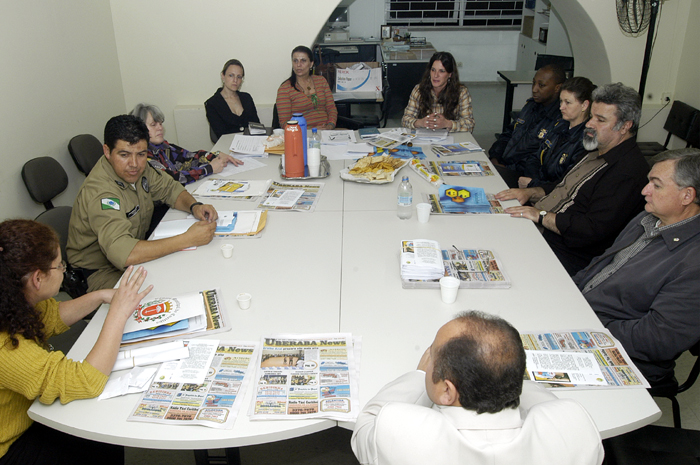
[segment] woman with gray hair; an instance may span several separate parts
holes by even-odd
[[[166,172],[177,181],[184,185],[194,182],[203,177],[221,172],[227,164],[242,165],[242,161],[220,152],[213,153],[203,150],[191,152],[174,144],[171,144],[164,139],[164,114],[157,106],[143,103],[138,103],[130,113],[144,121],[149,131],[148,157],[150,165],[155,168]]]

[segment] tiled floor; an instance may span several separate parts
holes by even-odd
[[[343,465],[357,464],[350,448],[350,431],[337,427],[326,431],[299,438],[267,444],[241,448],[242,462],[246,465],[277,463],[300,465],[333,464]],[[494,134],[500,130],[502,120],[505,85],[500,83],[472,83],[468,86],[472,96],[476,128],[473,134],[477,141],[484,149],[488,149],[495,139]],[[126,465],[176,465],[195,464],[192,451],[167,451],[127,448],[126,457]],[[683,426],[690,429],[700,430],[700,386],[695,385],[692,389],[682,394],[678,398],[681,405]],[[655,424],[665,426],[673,426],[670,401],[663,399],[656,399],[664,414]],[[679,378],[683,379],[695,359],[687,353],[680,358],[678,365]],[[387,127],[396,127],[400,125],[402,110],[391,115]]]

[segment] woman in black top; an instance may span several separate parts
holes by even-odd
[[[206,115],[210,125],[217,138],[224,134],[243,132],[250,122],[260,122],[254,102],[250,94],[240,91],[245,75],[243,66],[239,60],[232,59],[226,62],[221,73],[222,87],[217,90],[214,95],[205,102]]]

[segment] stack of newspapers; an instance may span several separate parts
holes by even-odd
[[[401,273],[402,279],[438,279],[444,276],[444,267],[440,245],[435,241],[423,239],[405,240],[401,242]]]

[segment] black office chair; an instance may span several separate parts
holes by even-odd
[[[696,148],[700,148],[700,113],[695,119],[691,127],[688,137],[687,142],[690,147]]]
[[[696,356],[695,362],[685,382],[679,384],[675,377],[671,380],[662,384],[653,385],[648,391],[653,397],[665,397],[672,401],[672,408],[675,428],[681,428],[681,424],[680,407],[676,396],[681,393],[687,391],[696,381],[700,372],[700,341],[693,346],[688,350],[692,355]]]
[[[663,145],[656,142],[638,142],[638,145],[646,159],[650,161],[653,156],[668,149],[668,145],[672,135],[673,135],[687,142],[687,147],[691,147],[691,140],[689,140],[692,136],[691,131],[695,124],[696,120],[700,120],[699,111],[693,107],[680,101],[674,101],[668,115],[663,127],[668,133]]]
[[[653,425],[649,425],[634,431],[618,436],[603,440],[605,455],[604,465],[700,465],[700,431],[665,427]]]
[[[21,171],[22,178],[31,198],[35,201],[44,205],[46,210],[34,219],[51,227],[58,233],[62,259],[67,263],[66,247],[68,235],[68,230],[72,207],[66,206],[53,207],[52,200],[66,189],[68,185],[68,178],[65,171],[58,161],[50,157],[40,157],[27,161]],[[87,289],[87,284],[79,273],[69,265],[64,274],[64,279],[61,289],[74,298],[84,295]]]
[[[279,121],[279,117],[277,109],[276,102],[273,106],[272,121],[272,126],[271,126],[273,130],[281,128],[280,122]]]
[[[103,144],[94,136],[90,134],[84,134],[73,137],[69,142],[68,149],[70,154],[76,165],[81,172],[87,176],[99,159],[103,154]]]

